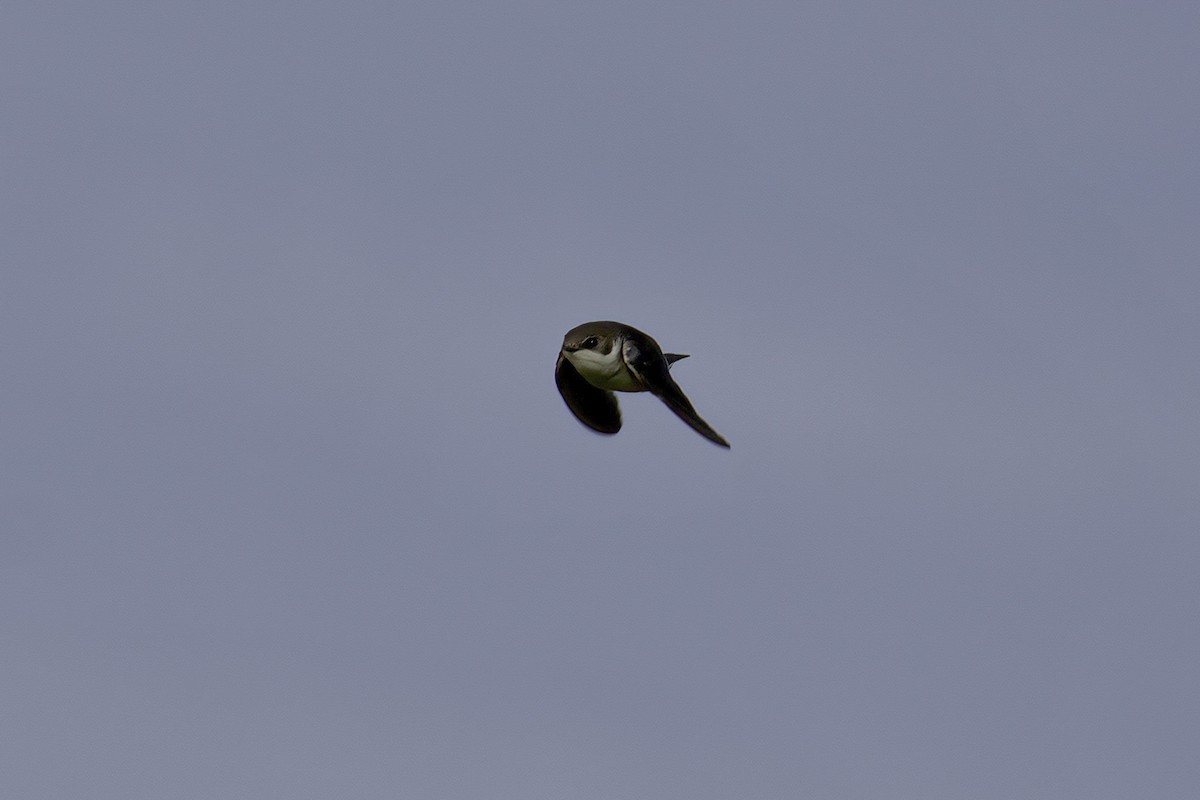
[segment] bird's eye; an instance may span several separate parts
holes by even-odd
[[[595,348],[598,344],[598,338],[593,336],[587,338],[582,342],[582,346],[587,349]]]

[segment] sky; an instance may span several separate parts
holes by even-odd
[[[630,800],[1195,798],[1200,792],[1200,372],[1200,7],[1191,2],[401,2],[17,2],[0,9],[0,264],[0,795],[24,800],[385,798]],[[623,395],[624,430],[608,438],[581,427],[556,393],[552,370],[565,331],[596,318],[628,322],[690,358],[672,371],[699,411],[733,446],[714,448],[648,395]]]

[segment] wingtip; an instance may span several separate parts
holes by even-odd
[[[705,435],[713,443],[725,449],[731,449],[730,443],[714,431],[712,436]]]

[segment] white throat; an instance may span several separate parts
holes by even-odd
[[[621,354],[621,346],[613,346],[610,352],[604,353],[589,349],[566,352],[566,358],[587,381],[598,388],[614,391],[637,391],[643,388],[626,366]]]

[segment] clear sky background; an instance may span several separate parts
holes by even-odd
[[[0,795],[25,800],[312,798],[990,800],[1200,797],[1200,6],[1193,2],[510,2],[251,2],[8,2],[0,12],[0,203]],[[606,439],[577,424],[554,389],[553,366],[564,331],[592,318],[627,321],[689,358],[673,374],[732,449],[714,448],[649,396],[623,396],[625,430]]]

